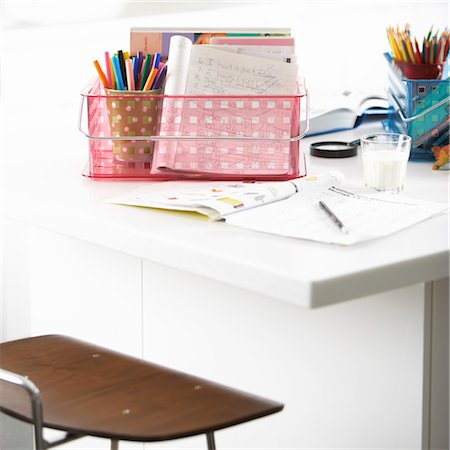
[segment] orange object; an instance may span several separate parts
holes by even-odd
[[[150,72],[150,73],[144,86],[144,89],[142,89],[147,91],[150,90],[157,73],[158,69],[157,68],[153,68]]]
[[[93,63],[104,88],[109,89],[110,87],[108,80],[106,76],[102,70],[98,61],[96,59]]]
[[[442,147],[436,146],[432,146],[432,150],[435,156],[436,160],[432,168],[433,170],[437,170],[441,167],[444,166],[449,163],[450,151],[450,145],[447,145]]]

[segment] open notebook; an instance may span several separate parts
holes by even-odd
[[[207,216],[212,220],[224,220],[229,224],[263,232],[336,244],[349,245],[390,234],[447,211],[447,205],[438,203],[411,199],[403,196],[379,193],[344,182],[343,175],[335,171],[315,177],[307,177],[290,181],[255,183],[229,182],[169,182],[147,185],[109,200],[111,203],[174,210],[194,211]],[[348,232],[344,233],[319,206],[319,201],[325,202],[343,223]]]

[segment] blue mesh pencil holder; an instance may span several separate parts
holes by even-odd
[[[388,79],[387,94],[390,105],[388,118],[382,123],[387,131],[409,135],[412,139],[410,160],[434,160],[435,158],[432,147],[437,146],[441,147],[449,144],[449,137],[450,81],[448,77],[448,64],[446,62],[441,79],[411,80],[404,77],[397,66],[392,61],[390,53],[384,53],[385,58],[388,62]]]

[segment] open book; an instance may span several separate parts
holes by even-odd
[[[323,91],[316,94],[312,91],[311,95],[310,126],[308,136],[335,131],[355,128],[366,118],[370,116],[375,116],[386,115],[389,104],[384,94],[370,94],[362,92],[344,91],[340,93]]]
[[[307,177],[288,181],[256,183],[228,182],[168,182],[146,185],[129,193],[109,200],[112,203],[172,210],[193,211],[206,215],[212,220],[224,220],[229,224],[255,230],[279,235],[337,244],[348,245],[393,233],[446,211],[448,205],[374,192],[368,189],[345,183],[342,174],[335,172],[329,172],[316,177]],[[347,232],[343,232],[330,217],[319,205],[319,201],[324,202],[343,223]]]

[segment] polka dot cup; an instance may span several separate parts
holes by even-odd
[[[132,137],[143,136],[155,136],[157,130],[159,98],[151,98],[152,95],[160,94],[160,90],[146,91],[128,91],[106,90],[107,95],[106,100],[107,110],[112,137],[127,137],[127,140],[117,139],[112,141],[113,145],[113,153],[115,161],[138,162],[151,162],[153,155],[154,141],[148,140],[136,140]]]

